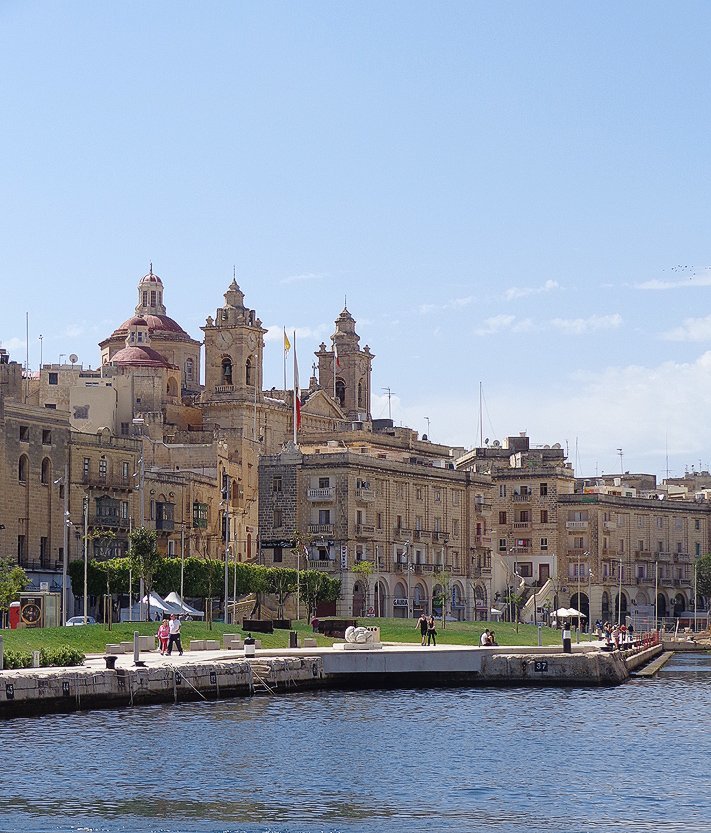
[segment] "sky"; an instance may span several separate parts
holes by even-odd
[[[194,338],[219,305],[233,275],[266,328],[265,386],[282,386],[281,328],[296,332],[302,380],[321,341],[327,342],[345,302],[374,355],[372,414],[429,434],[433,441],[468,447],[527,431],[533,446],[560,442],[580,476],[627,471],[676,476],[711,465],[711,246],[709,201],[711,112],[711,5],[706,2],[404,2],[41,2],[0,1],[0,205],[0,345],[31,368],[76,353],[84,366],[98,366],[98,342],[134,312],[137,284],[151,264],[164,283],[167,310]]]

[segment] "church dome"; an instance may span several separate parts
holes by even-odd
[[[132,345],[124,348],[116,352],[111,359],[111,363],[118,366],[132,366],[173,368],[174,366],[163,357],[160,353],[148,346],[140,346]]]
[[[162,281],[159,276],[153,273],[151,268],[150,272],[142,277],[139,282],[139,286],[149,284],[152,286],[158,286],[162,287],[163,285]]]
[[[111,338],[125,338],[129,328],[134,325],[138,321],[142,321],[143,325],[147,325],[152,336],[159,335],[157,337],[175,335],[188,338],[190,337],[179,324],[171,318],[166,315],[147,314],[140,316],[134,316],[130,319],[126,321],[113,332]]]

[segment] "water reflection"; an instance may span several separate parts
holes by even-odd
[[[476,689],[340,692],[317,692],[291,696],[185,704],[18,720],[0,724],[0,740],[8,776],[0,781],[0,830],[165,833],[312,833],[378,831],[510,831],[514,833],[609,831],[637,829],[670,833],[708,830],[707,773],[711,754],[702,726],[711,704],[711,659],[702,655],[677,655],[654,680],[637,679],[615,689]]]

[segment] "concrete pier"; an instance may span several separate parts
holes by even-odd
[[[416,645],[389,645],[371,651],[347,651],[325,648],[258,650],[254,658],[247,658],[233,651],[217,650],[163,658],[153,652],[141,654],[142,667],[135,667],[132,656],[122,655],[116,658],[115,669],[108,670],[103,655],[90,656],[82,667],[25,669],[0,672],[0,717],[169,702],[249,696],[256,693],[278,694],[318,688],[394,688],[416,686],[615,686],[627,680],[631,670],[644,664],[663,651],[660,646],[637,652],[603,652],[594,644],[576,645],[572,654],[564,654],[560,648],[439,646],[429,648]]]

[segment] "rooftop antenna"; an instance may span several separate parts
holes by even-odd
[[[617,451],[618,455],[620,456],[621,474],[624,475],[623,457],[623,453],[624,453],[622,448],[618,448]]]
[[[482,383],[480,380],[479,387],[479,412],[480,434],[480,448],[483,447],[483,421],[482,388]]]
[[[427,415],[423,418],[426,420],[427,424],[427,435],[429,439],[430,433],[430,419]]]
[[[383,390],[387,391],[388,405],[388,417],[391,421],[392,420],[391,409],[391,400],[392,392],[390,387],[384,387]]]

